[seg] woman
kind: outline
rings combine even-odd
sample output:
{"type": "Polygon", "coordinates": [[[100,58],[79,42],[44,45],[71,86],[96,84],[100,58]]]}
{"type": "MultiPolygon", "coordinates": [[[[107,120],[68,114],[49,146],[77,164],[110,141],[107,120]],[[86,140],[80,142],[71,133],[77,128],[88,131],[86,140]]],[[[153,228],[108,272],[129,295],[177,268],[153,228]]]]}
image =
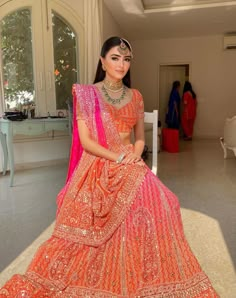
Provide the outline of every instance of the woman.
{"type": "Polygon", "coordinates": [[[184,140],[192,140],[194,124],[196,116],[196,110],[197,102],[196,95],[192,88],[192,86],[190,82],[186,81],[184,86],[183,93],[183,108],[182,121],[182,125],[184,136],[184,140]]]}
{"type": "Polygon", "coordinates": [[[174,81],[173,84],[169,99],[168,106],[168,110],[166,116],[166,123],[168,127],[168,128],[179,129],[180,119],[180,101],[181,101],[179,93],[180,86],[180,82],[178,81],[174,81]]]}
{"type": "Polygon", "coordinates": [[[142,96],[136,89],[130,89],[130,65],[132,57],[132,49],[127,41],[118,37],[112,37],[105,42],[102,48],[94,85],[73,85],[75,117],[71,155],[67,184],[58,196],[58,213],[53,236],[40,247],[24,276],[16,275],[0,290],[0,297],[170,297],[218,297],[207,277],[202,271],[196,259],[193,255],[184,236],[178,200],[158,179],[148,168],[141,159],[144,143],[144,112],[142,96]],[[135,142],[133,146],[130,140],[132,128],[134,130],[135,142]]]}

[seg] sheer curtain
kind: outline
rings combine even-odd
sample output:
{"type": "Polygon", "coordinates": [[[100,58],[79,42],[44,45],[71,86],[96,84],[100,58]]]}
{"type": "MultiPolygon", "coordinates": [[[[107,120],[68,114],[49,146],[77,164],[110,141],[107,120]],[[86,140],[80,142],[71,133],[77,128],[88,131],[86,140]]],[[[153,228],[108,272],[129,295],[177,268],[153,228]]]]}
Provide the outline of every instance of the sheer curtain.
{"type": "Polygon", "coordinates": [[[84,78],[85,80],[84,84],[89,84],[93,83],[93,82],[98,61],[102,42],[102,29],[101,31],[102,25],[101,21],[102,9],[102,0],[85,0],[84,3],[84,8],[85,30],[85,73],[84,78]]]}

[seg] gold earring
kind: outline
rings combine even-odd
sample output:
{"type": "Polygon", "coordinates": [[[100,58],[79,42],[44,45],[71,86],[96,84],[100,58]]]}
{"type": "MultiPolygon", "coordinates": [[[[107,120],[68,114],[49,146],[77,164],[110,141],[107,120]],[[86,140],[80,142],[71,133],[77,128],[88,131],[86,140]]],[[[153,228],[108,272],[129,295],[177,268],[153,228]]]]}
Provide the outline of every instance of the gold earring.
{"type": "Polygon", "coordinates": [[[102,64],[102,68],[105,72],[106,70],[106,68],[104,64],[102,64]]]}

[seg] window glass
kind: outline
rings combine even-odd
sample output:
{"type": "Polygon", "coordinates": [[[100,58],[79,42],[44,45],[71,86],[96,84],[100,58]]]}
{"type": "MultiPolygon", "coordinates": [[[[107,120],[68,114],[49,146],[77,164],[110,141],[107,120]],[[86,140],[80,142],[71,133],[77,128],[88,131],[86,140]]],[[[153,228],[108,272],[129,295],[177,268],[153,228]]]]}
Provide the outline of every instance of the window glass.
{"type": "Polygon", "coordinates": [[[22,9],[9,14],[2,19],[0,23],[1,31],[1,45],[2,67],[4,98],[5,106],[6,110],[11,110],[15,109],[22,110],[29,110],[34,104],[35,99],[33,71],[32,45],[31,22],[31,11],[28,9],[22,9]]]}
{"type": "Polygon", "coordinates": [[[54,56],[54,72],[55,78],[56,100],[56,109],[68,109],[67,103],[72,100],[71,89],[72,91],[72,85],[77,82],[77,75],[76,52],[76,35],[72,28],[59,16],[53,11],[52,19],[53,17],[53,34],[54,56]]]}

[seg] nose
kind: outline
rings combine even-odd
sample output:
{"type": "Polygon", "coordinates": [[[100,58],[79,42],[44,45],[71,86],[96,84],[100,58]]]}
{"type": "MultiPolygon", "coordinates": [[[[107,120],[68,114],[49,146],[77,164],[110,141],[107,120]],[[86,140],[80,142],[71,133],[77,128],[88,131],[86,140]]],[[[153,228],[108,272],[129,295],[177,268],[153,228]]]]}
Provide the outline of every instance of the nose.
{"type": "Polygon", "coordinates": [[[124,63],[123,59],[120,59],[119,62],[119,66],[123,68],[124,67],[124,63]]]}

